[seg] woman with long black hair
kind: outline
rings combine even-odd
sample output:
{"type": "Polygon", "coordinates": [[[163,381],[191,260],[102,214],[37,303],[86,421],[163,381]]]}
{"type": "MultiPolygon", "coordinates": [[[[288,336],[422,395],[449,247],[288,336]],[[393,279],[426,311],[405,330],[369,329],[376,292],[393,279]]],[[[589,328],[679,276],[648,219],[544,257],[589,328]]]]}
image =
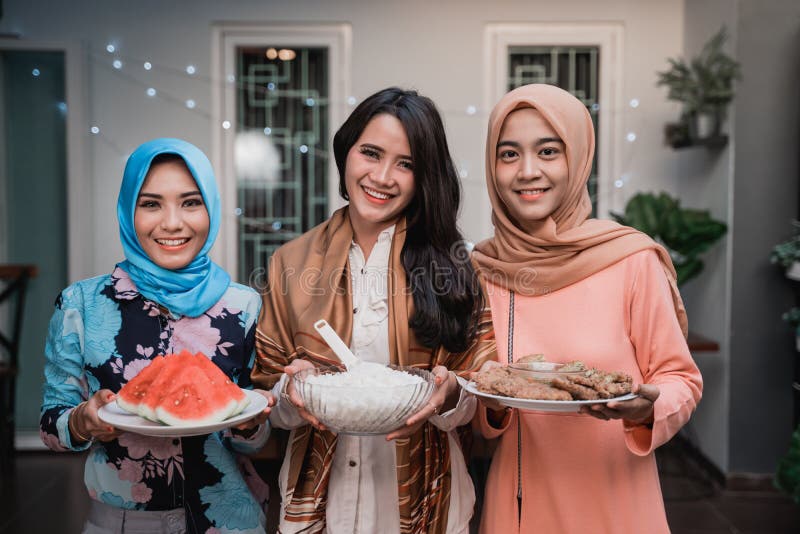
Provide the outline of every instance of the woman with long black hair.
{"type": "Polygon", "coordinates": [[[252,376],[255,383],[271,388],[279,399],[270,416],[273,425],[292,430],[279,480],[282,500],[280,532],[401,533],[467,533],[474,503],[474,492],[460,447],[457,430],[470,422],[475,410],[475,399],[461,392],[457,375],[465,375],[494,357],[495,345],[490,313],[455,222],[461,197],[459,181],[447,145],[442,121],[432,101],[412,91],[390,88],[370,96],[357,107],[335,135],[333,145],[340,181],[340,194],[350,202],[322,224],[277,250],[271,259],[263,308],[257,331],[257,363],[252,376]],[[324,317],[362,360],[412,366],[432,370],[438,385],[428,404],[389,436],[336,436],[305,411],[294,389],[292,376],[303,369],[339,362],[314,331],[313,324],[324,317]]]}

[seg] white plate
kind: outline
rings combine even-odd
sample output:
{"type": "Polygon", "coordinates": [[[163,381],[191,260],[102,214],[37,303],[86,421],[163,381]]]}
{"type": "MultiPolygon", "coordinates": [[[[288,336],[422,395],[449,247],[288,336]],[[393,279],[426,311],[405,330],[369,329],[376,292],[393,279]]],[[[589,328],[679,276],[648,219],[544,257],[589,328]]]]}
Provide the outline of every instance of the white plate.
{"type": "Polygon", "coordinates": [[[602,404],[614,401],[625,401],[638,397],[638,395],[632,393],[622,396],[609,399],[585,400],[562,401],[556,400],[546,400],[522,399],[503,396],[486,393],[479,390],[474,382],[470,382],[464,387],[468,392],[480,397],[493,399],[505,406],[526,410],[532,410],[554,412],[578,412],[581,406],[588,405],[602,404]]]}
{"type": "Polygon", "coordinates": [[[168,437],[183,437],[207,434],[233,426],[246,421],[260,413],[267,405],[267,399],[260,394],[251,390],[242,390],[250,401],[244,410],[238,415],[219,422],[192,426],[170,426],[160,423],[153,422],[128,412],[119,407],[116,402],[106,404],[98,410],[98,418],[118,429],[149,436],[168,437]]]}

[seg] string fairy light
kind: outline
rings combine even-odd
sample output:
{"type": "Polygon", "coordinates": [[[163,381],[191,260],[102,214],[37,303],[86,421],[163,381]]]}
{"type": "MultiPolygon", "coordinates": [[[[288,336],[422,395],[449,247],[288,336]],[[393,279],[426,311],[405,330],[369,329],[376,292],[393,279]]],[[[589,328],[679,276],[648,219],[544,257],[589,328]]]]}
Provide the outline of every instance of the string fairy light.
{"type": "MultiPolygon", "coordinates": [[[[237,88],[264,94],[270,93],[271,97],[284,95],[283,91],[272,81],[265,84],[251,84],[238,80],[235,74],[230,73],[222,79],[202,75],[194,64],[188,64],[179,68],[121,54],[115,43],[108,43],[105,48],[105,52],[116,55],[110,65],[107,59],[103,60],[96,53],[90,52],[90,57],[98,64],[113,68],[114,73],[131,83],[143,87],[148,97],[178,104],[185,109],[211,120],[211,114],[200,107],[195,99],[172,94],[162,86],[158,88],[147,82],[141,80],[124,68],[126,64],[130,65],[139,64],[146,71],[156,71],[210,84],[235,84],[237,88]]],[[[472,104],[459,108],[441,109],[444,116],[461,116],[484,122],[488,117],[488,111],[472,104]]],[[[635,113],[640,122],[643,118],[637,111],[642,102],[636,97],[630,97],[621,109],[604,106],[604,117],[620,114],[635,113]]],[[[310,97],[300,100],[308,107],[323,105],[354,107],[359,99],[352,94],[339,103],[326,98],[320,101],[310,97]]],[[[264,52],[267,59],[289,61],[295,59],[297,53],[292,50],[269,48],[264,52]]],[[[621,189],[629,183],[630,173],[626,172],[613,181],[613,188],[604,188],[600,195],[612,195],[614,189],[621,189]]],[[[117,147],[97,125],[92,125],[90,130],[92,134],[106,142],[113,147],[117,147]]],[[[633,144],[638,138],[636,131],[630,128],[623,137],[629,144],[633,144]]],[[[463,179],[469,177],[469,164],[459,165],[458,175],[463,179]]],[[[629,149],[623,169],[628,169],[636,150],[629,149]]],[[[232,120],[225,119],[218,124],[225,131],[232,129],[232,120]]],[[[296,149],[304,155],[312,151],[309,145],[303,144],[296,149]]],[[[602,108],[597,101],[588,106],[592,112],[597,113],[602,108]]],[[[271,136],[273,132],[272,128],[266,126],[263,130],[264,136],[271,136]]],[[[328,152],[314,147],[314,153],[326,157],[328,152]]],[[[36,68],[32,75],[38,76],[42,73],[36,68]]],[[[640,123],[636,129],[643,130],[640,123]]]]}

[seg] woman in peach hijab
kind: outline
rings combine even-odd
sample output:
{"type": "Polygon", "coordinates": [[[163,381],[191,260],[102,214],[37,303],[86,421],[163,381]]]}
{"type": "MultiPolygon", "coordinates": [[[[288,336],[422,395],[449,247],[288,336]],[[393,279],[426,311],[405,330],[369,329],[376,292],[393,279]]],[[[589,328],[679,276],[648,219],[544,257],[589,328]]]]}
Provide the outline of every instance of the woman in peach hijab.
{"type": "Polygon", "coordinates": [[[688,420],[701,396],[702,379],[685,343],[686,316],[675,282],[674,268],[666,251],[644,234],[609,221],[588,218],[592,209],[586,186],[594,154],[594,129],[586,107],[572,95],[554,86],[535,84],[514,89],[501,99],[490,116],[486,155],[488,191],[493,208],[494,237],[477,245],[474,256],[488,283],[499,361],[504,365],[532,353],[543,353],[550,362],[582,361],[588,366],[631,374],[638,398],[583,408],[579,414],[512,410],[484,404],[475,417],[487,438],[500,438],[487,481],[481,527],[483,533],[669,533],[653,450],[670,439],[688,420]]]}

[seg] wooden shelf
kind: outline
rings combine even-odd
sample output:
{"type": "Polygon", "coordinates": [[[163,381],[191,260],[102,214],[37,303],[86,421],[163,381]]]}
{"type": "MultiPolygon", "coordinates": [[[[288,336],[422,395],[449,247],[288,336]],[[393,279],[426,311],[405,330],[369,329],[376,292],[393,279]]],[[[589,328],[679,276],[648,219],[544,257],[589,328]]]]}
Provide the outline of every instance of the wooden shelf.
{"type": "Polygon", "coordinates": [[[690,352],[719,352],[719,345],[716,341],[709,339],[690,331],[688,334],[687,342],[690,352]]]}
{"type": "Polygon", "coordinates": [[[671,145],[673,149],[680,149],[700,147],[704,147],[708,149],[720,149],[725,147],[728,143],[728,135],[722,135],[701,139],[694,139],[676,143],[672,143],[671,145]]]}

